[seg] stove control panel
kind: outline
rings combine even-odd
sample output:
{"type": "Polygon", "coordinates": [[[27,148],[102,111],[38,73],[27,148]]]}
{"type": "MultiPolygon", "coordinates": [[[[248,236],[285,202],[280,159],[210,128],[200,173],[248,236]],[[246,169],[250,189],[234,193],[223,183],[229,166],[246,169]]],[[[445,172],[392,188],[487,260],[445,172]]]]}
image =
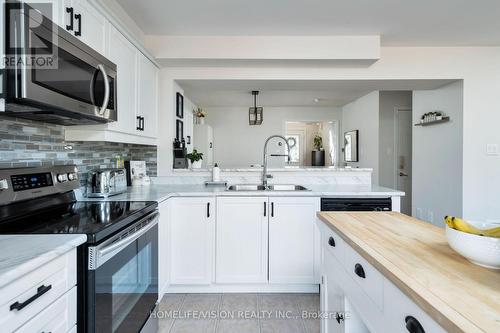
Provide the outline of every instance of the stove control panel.
{"type": "Polygon", "coordinates": [[[72,165],[63,166],[7,169],[0,169],[0,206],[14,202],[60,193],[64,193],[80,187],[76,166],[72,165]]]}

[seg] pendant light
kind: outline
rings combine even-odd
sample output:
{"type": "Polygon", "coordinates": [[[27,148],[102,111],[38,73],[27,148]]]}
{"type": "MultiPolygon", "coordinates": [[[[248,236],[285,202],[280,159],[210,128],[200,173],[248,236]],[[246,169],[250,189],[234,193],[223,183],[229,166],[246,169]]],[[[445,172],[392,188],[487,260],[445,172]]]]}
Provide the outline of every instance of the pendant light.
{"type": "Polygon", "coordinates": [[[259,93],[259,91],[253,91],[251,92],[254,98],[254,106],[249,108],[249,125],[261,125],[263,121],[263,107],[257,107],[257,96],[259,93]]]}

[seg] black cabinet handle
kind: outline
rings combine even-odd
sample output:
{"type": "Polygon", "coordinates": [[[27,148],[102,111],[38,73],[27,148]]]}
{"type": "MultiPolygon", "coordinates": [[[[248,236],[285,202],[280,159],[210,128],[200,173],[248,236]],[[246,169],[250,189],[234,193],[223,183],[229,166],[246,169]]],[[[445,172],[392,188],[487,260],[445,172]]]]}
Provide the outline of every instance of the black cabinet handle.
{"type": "Polygon", "coordinates": [[[344,319],[344,318],[343,314],[341,314],[337,313],[336,316],[336,320],[338,323],[339,325],[344,319]]]}
{"type": "Polygon", "coordinates": [[[145,118],[143,117],[141,117],[141,131],[144,131],[145,125],[145,118]]]}
{"type": "Polygon", "coordinates": [[[267,215],[267,204],[268,203],[264,202],[264,217],[268,216],[267,215]]]}
{"type": "Polygon", "coordinates": [[[362,278],[366,278],[365,272],[361,264],[357,263],[356,265],[355,263],[355,267],[354,271],[356,274],[357,275],[362,278]]]}
{"type": "Polygon", "coordinates": [[[210,202],[208,202],[207,205],[207,218],[210,218],[210,202]]]}
{"type": "Polygon", "coordinates": [[[274,202],[271,202],[271,217],[274,217],[274,202]]]}
{"type": "Polygon", "coordinates": [[[336,245],[335,241],[333,237],[329,237],[328,244],[333,247],[337,246],[336,245]]]}
{"type": "Polygon", "coordinates": [[[38,286],[37,293],[25,301],[21,303],[16,301],[16,302],[10,305],[10,311],[16,310],[19,311],[40,297],[47,292],[52,288],[52,284],[47,286],[43,285],[39,287],[38,286]]]}
{"type": "Polygon", "coordinates": [[[408,316],[405,318],[406,326],[408,332],[413,333],[425,333],[425,331],[424,329],[417,319],[412,316],[408,316]]]}
{"type": "Polygon", "coordinates": [[[66,30],[71,31],[74,29],[74,25],[73,16],[74,12],[73,7],[66,7],[66,13],[68,13],[70,18],[70,24],[68,25],[66,25],[66,30]]]}
{"type": "Polygon", "coordinates": [[[81,36],[82,19],[82,18],[81,14],[75,14],[74,16],[77,21],[78,19],[78,30],[74,32],[74,35],[77,36],[81,36]]]}
{"type": "Polygon", "coordinates": [[[140,116],[136,116],[137,121],[137,125],[136,130],[139,130],[140,132],[141,128],[141,118],[140,116]]]}

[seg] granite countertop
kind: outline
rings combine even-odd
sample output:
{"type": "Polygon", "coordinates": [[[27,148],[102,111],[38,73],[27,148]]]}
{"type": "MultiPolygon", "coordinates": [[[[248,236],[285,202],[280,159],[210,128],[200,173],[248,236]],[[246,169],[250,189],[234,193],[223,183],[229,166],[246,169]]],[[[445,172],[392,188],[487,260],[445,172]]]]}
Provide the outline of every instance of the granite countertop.
{"type": "Polygon", "coordinates": [[[455,252],[448,244],[443,229],[397,212],[321,212],[317,215],[326,225],[336,232],[355,250],[418,305],[448,332],[500,332],[500,271],[484,268],[473,264],[455,252]]]}
{"type": "MultiPolygon", "coordinates": [[[[227,191],[224,187],[216,186],[194,185],[168,185],[152,184],[148,186],[129,187],[126,193],[110,197],[102,200],[113,201],[154,201],[161,202],[172,197],[189,197],[212,196],[313,196],[404,196],[404,192],[392,189],[374,185],[348,185],[326,184],[303,184],[310,191],[227,191]]],[[[95,201],[100,199],[92,198],[85,198],[78,194],[79,200],[95,201]]]]}
{"type": "Polygon", "coordinates": [[[42,266],[70,250],[82,244],[86,241],[86,235],[64,235],[0,235],[0,288],[5,286],[28,273],[42,266]]]}

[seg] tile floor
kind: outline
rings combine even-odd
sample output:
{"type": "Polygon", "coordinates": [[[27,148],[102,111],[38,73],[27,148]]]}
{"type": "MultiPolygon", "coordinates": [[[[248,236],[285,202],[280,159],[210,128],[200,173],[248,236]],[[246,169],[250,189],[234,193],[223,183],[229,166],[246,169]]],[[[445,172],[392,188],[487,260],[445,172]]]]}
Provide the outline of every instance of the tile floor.
{"type": "Polygon", "coordinates": [[[320,333],[320,320],[308,318],[301,315],[305,313],[312,316],[319,311],[319,294],[238,294],[227,293],[223,294],[166,294],[159,305],[159,333],[279,333],[320,333]]]}

